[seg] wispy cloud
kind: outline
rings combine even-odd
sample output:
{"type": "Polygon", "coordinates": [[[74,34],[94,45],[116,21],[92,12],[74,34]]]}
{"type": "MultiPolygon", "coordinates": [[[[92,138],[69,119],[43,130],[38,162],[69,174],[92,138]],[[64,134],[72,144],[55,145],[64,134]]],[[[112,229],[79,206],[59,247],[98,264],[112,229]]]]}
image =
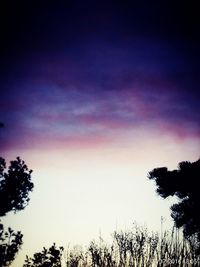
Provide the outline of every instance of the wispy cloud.
{"type": "Polygon", "coordinates": [[[5,124],[5,128],[1,130],[1,146],[5,149],[17,147],[43,146],[52,146],[59,143],[76,144],[84,143],[94,145],[95,143],[113,141],[115,136],[121,136],[123,131],[125,137],[127,132],[133,129],[142,129],[142,131],[157,130],[164,134],[170,134],[180,138],[200,136],[200,128],[199,123],[200,115],[194,78],[189,71],[187,75],[188,67],[184,58],[171,48],[168,43],[164,42],[142,39],[136,42],[132,40],[126,44],[122,42],[121,45],[98,43],[89,44],[85,42],[71,50],[39,54],[22,60],[10,81],[5,84],[1,99],[1,119],[5,124]],[[190,80],[192,88],[188,90],[190,80]],[[180,79],[181,73],[185,75],[180,79]]]}

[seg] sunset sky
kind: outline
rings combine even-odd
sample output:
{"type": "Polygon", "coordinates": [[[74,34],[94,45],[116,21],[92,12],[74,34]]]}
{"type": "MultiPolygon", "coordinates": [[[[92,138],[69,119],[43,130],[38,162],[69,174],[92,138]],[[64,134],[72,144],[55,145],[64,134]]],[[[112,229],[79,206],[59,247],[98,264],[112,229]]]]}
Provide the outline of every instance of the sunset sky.
{"type": "Polygon", "coordinates": [[[0,103],[0,122],[4,123],[4,127],[0,128],[0,154],[8,163],[19,155],[33,171],[34,190],[30,195],[30,202],[25,210],[2,218],[2,222],[16,230],[21,230],[24,235],[24,243],[21,251],[12,267],[21,267],[26,254],[31,255],[54,242],[64,246],[76,244],[88,245],[92,239],[97,239],[99,234],[108,241],[114,230],[129,228],[134,221],[151,229],[160,231],[160,217],[165,216],[165,228],[172,227],[169,208],[173,200],[163,200],[156,195],[154,184],[147,179],[147,173],[156,167],[166,166],[170,169],[176,168],[178,163],[185,160],[194,161],[200,157],[199,50],[199,20],[196,7],[173,5],[168,1],[158,4],[136,4],[132,1],[56,1],[47,5],[34,1],[17,3],[1,7],[2,47],[0,54],[1,58],[0,103]]]}

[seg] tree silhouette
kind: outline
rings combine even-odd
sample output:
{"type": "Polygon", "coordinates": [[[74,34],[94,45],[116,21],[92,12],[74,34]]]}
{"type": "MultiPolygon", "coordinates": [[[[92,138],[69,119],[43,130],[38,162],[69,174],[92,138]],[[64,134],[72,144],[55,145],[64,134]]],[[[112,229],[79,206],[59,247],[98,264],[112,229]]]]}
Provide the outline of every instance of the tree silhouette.
{"type": "Polygon", "coordinates": [[[153,169],[148,175],[148,178],[154,180],[156,183],[157,188],[157,192],[161,197],[166,198],[169,196],[177,196],[180,202],[171,206],[171,215],[174,220],[175,224],[177,228],[183,227],[183,232],[186,238],[196,237],[200,245],[200,212],[199,214],[200,200],[199,184],[200,174],[200,159],[192,163],[187,161],[179,163],[177,170],[169,171],[166,167],[158,168],[153,169]]]}
{"type": "MultiPolygon", "coordinates": [[[[8,212],[13,211],[16,213],[17,211],[22,210],[26,207],[29,201],[28,193],[33,190],[33,184],[31,181],[31,176],[32,170],[29,170],[25,162],[18,157],[16,160],[9,162],[11,163],[7,171],[6,167],[6,163],[4,159],[0,157],[0,217],[5,216],[8,212]]],[[[14,259],[22,244],[22,239],[23,235],[19,232],[14,232],[9,226],[8,231],[4,230],[3,224],[0,223],[0,267],[9,266],[14,259]]]]}
{"type": "Polygon", "coordinates": [[[33,258],[28,258],[30,257],[26,256],[25,265],[24,263],[23,267],[61,267],[61,260],[64,248],[62,247],[56,248],[55,242],[49,249],[43,248],[42,252],[35,253],[33,256],[33,258]]]}
{"type": "Polygon", "coordinates": [[[6,163],[4,159],[0,157],[0,216],[3,216],[10,211],[14,211],[15,213],[20,210],[23,210],[27,205],[29,201],[28,192],[33,190],[33,184],[31,181],[31,176],[32,170],[29,170],[27,166],[24,161],[17,157],[17,160],[11,161],[7,173],[6,170],[6,163]]]}
{"type": "Polygon", "coordinates": [[[22,243],[22,239],[23,235],[19,231],[15,233],[9,226],[8,231],[4,231],[4,229],[3,224],[0,224],[0,265],[1,267],[5,266],[9,266],[13,260],[14,260],[17,253],[21,247],[22,243]]]}

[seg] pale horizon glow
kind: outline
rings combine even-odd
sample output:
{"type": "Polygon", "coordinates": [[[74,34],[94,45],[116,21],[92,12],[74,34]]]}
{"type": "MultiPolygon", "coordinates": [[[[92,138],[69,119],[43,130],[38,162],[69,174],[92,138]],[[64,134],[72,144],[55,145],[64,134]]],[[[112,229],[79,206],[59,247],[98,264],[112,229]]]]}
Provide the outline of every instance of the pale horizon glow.
{"type": "Polygon", "coordinates": [[[13,267],[21,266],[24,261],[26,253],[30,256],[44,247],[48,247],[55,242],[59,245],[68,246],[79,245],[88,246],[91,240],[98,240],[99,233],[107,243],[111,240],[111,234],[116,230],[124,230],[130,228],[135,221],[142,226],[147,226],[149,230],[160,231],[160,216],[165,218],[164,228],[169,229],[173,226],[169,208],[175,200],[171,199],[163,200],[155,192],[155,185],[147,179],[147,173],[155,167],[166,166],[170,169],[176,168],[178,163],[187,159],[192,161],[197,160],[200,146],[197,140],[188,138],[179,142],[172,136],[161,136],[155,131],[151,133],[143,133],[142,136],[132,137],[128,136],[123,140],[119,138],[117,143],[103,144],[97,147],[93,146],[86,148],[70,148],[66,147],[49,149],[49,151],[31,150],[12,151],[5,154],[7,160],[14,158],[18,155],[27,162],[28,166],[34,170],[33,174],[34,190],[30,195],[30,203],[24,211],[8,215],[1,220],[16,230],[21,230],[24,235],[24,242],[23,247],[13,263],[13,267]],[[146,138],[152,134],[151,139],[146,138]]]}

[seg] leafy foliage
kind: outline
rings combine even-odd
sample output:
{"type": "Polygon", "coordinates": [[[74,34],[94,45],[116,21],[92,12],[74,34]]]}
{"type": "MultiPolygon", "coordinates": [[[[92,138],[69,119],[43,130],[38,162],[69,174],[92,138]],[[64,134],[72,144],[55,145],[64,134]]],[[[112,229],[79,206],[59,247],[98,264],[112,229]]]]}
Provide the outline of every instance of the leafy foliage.
{"type": "MultiPolygon", "coordinates": [[[[33,184],[31,181],[31,176],[32,170],[29,170],[26,164],[18,156],[16,160],[10,162],[10,165],[6,173],[6,163],[4,159],[0,157],[0,216],[5,216],[8,212],[13,211],[16,213],[17,211],[22,210],[26,207],[29,201],[28,193],[33,190],[33,184]]],[[[14,232],[9,226],[8,231],[4,230],[3,224],[0,224],[0,267],[9,266],[14,259],[22,244],[22,239],[23,235],[19,232],[14,232]]]]}
{"type": "Polygon", "coordinates": [[[10,211],[16,212],[24,209],[27,205],[29,201],[28,192],[33,190],[33,184],[31,181],[31,176],[32,170],[29,170],[27,166],[24,161],[17,157],[17,160],[11,161],[7,173],[6,170],[6,163],[4,159],[0,157],[0,216],[3,216],[10,211]]]}
{"type": "Polygon", "coordinates": [[[22,238],[23,236],[20,231],[15,233],[9,226],[8,231],[4,231],[4,228],[2,224],[0,224],[0,266],[9,266],[14,259],[17,253],[21,247],[22,243],[22,238]]]}
{"type": "Polygon", "coordinates": [[[200,214],[199,212],[200,202],[199,183],[200,175],[200,159],[192,163],[187,161],[179,163],[178,169],[176,170],[170,171],[165,167],[155,169],[149,172],[149,179],[153,179],[156,183],[157,188],[157,192],[161,197],[166,198],[169,196],[176,196],[180,199],[179,203],[172,205],[171,209],[172,211],[171,215],[174,220],[176,225],[178,228],[183,227],[184,235],[189,238],[189,237],[194,236],[200,241],[200,214]]]}
{"type": "Polygon", "coordinates": [[[28,258],[30,257],[26,256],[25,265],[24,263],[23,267],[61,267],[61,261],[63,249],[63,247],[56,248],[55,242],[49,249],[43,248],[42,252],[35,253],[33,256],[33,258],[28,258]]]}

